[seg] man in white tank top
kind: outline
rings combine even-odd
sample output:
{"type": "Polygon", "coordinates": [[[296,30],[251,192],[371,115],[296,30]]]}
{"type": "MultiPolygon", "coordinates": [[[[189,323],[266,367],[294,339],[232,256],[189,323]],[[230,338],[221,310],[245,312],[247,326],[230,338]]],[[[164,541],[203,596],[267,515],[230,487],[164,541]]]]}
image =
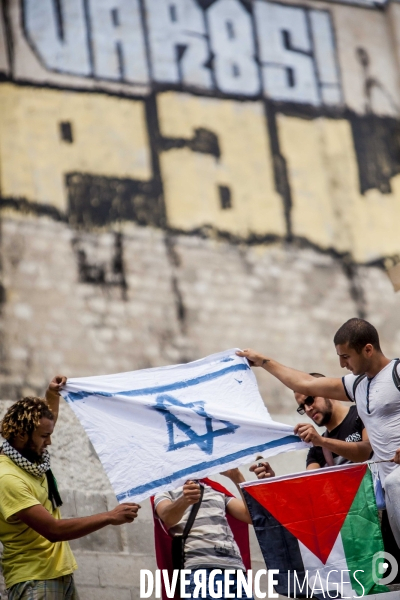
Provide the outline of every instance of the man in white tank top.
{"type": "Polygon", "coordinates": [[[315,378],[308,374],[285,366],[272,359],[249,349],[236,353],[248,359],[251,366],[260,366],[273,375],[292,390],[307,396],[321,396],[339,400],[356,402],[359,415],[365,425],[374,454],[374,460],[391,461],[378,464],[382,484],[385,490],[386,504],[391,527],[397,543],[400,549],[400,461],[400,365],[384,356],[380,347],[379,337],[375,328],[363,319],[353,318],[342,325],[335,335],[334,342],[341,366],[353,372],[341,378],[315,378]]]}

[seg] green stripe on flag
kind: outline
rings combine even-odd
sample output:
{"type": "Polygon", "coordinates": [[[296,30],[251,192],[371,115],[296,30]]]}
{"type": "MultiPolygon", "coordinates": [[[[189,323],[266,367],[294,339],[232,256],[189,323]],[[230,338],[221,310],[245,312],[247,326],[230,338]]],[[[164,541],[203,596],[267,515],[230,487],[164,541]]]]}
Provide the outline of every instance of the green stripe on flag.
{"type": "MultiPolygon", "coordinates": [[[[376,584],[372,578],[373,557],[376,553],[384,550],[371,473],[368,468],[341,529],[341,534],[347,566],[350,571],[349,575],[353,588],[358,595],[364,595],[389,591],[386,586],[376,584]],[[357,579],[363,584],[364,590],[354,577],[355,571],[359,571],[356,575],[357,579]]],[[[381,559],[377,561],[378,565],[385,561],[381,559]]]]}

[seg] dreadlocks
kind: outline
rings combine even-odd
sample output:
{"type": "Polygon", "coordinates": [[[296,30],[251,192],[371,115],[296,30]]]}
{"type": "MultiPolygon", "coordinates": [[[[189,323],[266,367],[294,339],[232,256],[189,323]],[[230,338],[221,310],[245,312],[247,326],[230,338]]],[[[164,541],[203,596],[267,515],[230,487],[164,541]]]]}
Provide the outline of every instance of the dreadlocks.
{"type": "Polygon", "coordinates": [[[20,433],[30,435],[39,424],[41,418],[46,418],[54,421],[54,416],[48,405],[44,399],[36,397],[25,397],[14,404],[9,408],[4,417],[1,424],[1,434],[6,440],[10,440],[20,433]]]}

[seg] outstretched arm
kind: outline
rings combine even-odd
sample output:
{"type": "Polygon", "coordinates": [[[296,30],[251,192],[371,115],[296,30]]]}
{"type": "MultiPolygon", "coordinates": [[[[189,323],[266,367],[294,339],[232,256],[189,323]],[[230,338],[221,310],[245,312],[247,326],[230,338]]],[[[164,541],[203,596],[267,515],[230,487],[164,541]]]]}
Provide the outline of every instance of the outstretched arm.
{"type": "Polygon", "coordinates": [[[45,394],[45,397],[50,409],[54,415],[54,423],[56,423],[58,416],[59,410],[60,390],[65,384],[67,380],[66,376],[57,375],[50,382],[45,394]]]}
{"type": "Polygon", "coordinates": [[[247,358],[251,366],[258,366],[263,368],[277,378],[285,385],[292,390],[305,395],[320,396],[344,401],[348,401],[341,378],[316,378],[306,373],[283,365],[250,349],[238,351],[237,355],[247,358]]]}
{"type": "Polygon", "coordinates": [[[66,519],[55,519],[42,505],[38,504],[15,513],[15,517],[20,520],[42,536],[52,542],[66,541],[76,539],[85,536],[102,528],[108,525],[119,525],[132,522],[137,516],[140,505],[129,503],[119,505],[109,512],[102,513],[86,517],[66,519]]]}

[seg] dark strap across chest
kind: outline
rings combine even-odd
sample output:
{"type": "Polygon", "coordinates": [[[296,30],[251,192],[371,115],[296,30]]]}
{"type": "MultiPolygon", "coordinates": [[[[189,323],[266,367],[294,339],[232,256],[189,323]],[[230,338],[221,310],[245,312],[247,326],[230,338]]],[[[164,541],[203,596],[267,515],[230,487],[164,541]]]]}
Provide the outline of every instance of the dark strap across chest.
{"type": "Polygon", "coordinates": [[[353,397],[355,401],[356,395],[356,390],[358,386],[361,382],[366,376],[366,374],[361,374],[363,375],[359,375],[355,380],[353,384],[353,397]]]}
{"type": "Polygon", "coordinates": [[[397,368],[400,362],[400,358],[396,358],[392,373],[393,380],[396,387],[400,392],[400,379],[397,368]]]}

